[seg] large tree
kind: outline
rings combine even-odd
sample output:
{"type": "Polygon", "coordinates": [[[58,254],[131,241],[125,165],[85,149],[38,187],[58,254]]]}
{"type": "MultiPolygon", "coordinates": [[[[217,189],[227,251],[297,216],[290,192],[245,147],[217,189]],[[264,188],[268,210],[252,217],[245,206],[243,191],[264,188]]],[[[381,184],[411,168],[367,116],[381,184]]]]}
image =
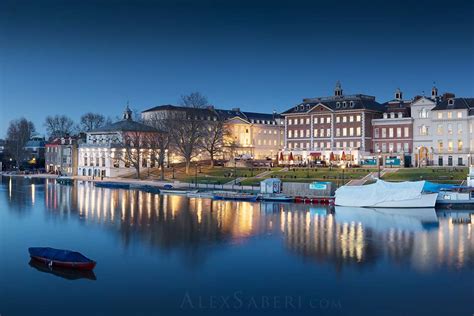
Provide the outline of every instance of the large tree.
{"type": "Polygon", "coordinates": [[[45,126],[47,131],[50,138],[63,137],[72,134],[74,126],[74,121],[68,117],[64,115],[55,115],[53,116],[47,116],[45,120],[44,126],[45,126]]]}
{"type": "Polygon", "coordinates": [[[143,151],[149,149],[149,145],[148,143],[149,137],[149,133],[141,131],[129,131],[123,133],[122,138],[121,146],[120,146],[122,150],[118,154],[117,158],[125,163],[125,165],[128,165],[134,168],[136,172],[136,178],[139,179],[141,166],[144,155],[143,151]]]}
{"type": "Polygon", "coordinates": [[[211,161],[211,168],[215,167],[214,166],[214,161],[215,157],[223,152],[224,142],[225,137],[230,134],[229,130],[226,126],[224,121],[219,119],[220,120],[212,121],[207,123],[203,130],[203,136],[199,146],[208,153],[211,161]]]}
{"type": "Polygon", "coordinates": [[[82,132],[88,132],[94,129],[99,128],[103,126],[108,124],[108,118],[107,120],[103,114],[89,112],[81,116],[79,126],[79,130],[82,132]]]}
{"type": "Polygon", "coordinates": [[[33,123],[24,118],[21,118],[16,120],[10,121],[9,126],[7,131],[6,144],[7,150],[12,157],[15,161],[17,168],[19,167],[21,162],[26,156],[25,146],[28,141],[32,135],[35,131],[35,127],[33,123]]]}
{"type": "Polygon", "coordinates": [[[204,135],[203,131],[206,123],[201,116],[201,110],[208,105],[207,98],[198,92],[194,92],[188,95],[182,95],[180,103],[182,106],[186,107],[186,111],[180,112],[173,112],[169,118],[172,122],[171,135],[173,142],[173,146],[178,154],[184,159],[186,168],[186,174],[189,174],[191,160],[197,155],[197,151],[204,135]]]}
{"type": "Polygon", "coordinates": [[[169,119],[164,119],[155,114],[149,116],[145,122],[147,124],[155,128],[159,132],[155,133],[150,133],[148,137],[148,143],[151,150],[151,160],[155,162],[160,169],[160,176],[161,180],[164,180],[164,173],[165,163],[167,152],[170,148],[171,142],[171,130],[173,126],[173,121],[169,119]]]}

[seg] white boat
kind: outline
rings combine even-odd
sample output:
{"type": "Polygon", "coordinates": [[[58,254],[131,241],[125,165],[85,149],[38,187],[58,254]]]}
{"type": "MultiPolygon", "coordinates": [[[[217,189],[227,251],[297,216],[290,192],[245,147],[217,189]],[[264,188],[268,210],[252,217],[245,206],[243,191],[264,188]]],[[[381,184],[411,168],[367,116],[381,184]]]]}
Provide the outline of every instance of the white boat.
{"type": "Polygon", "coordinates": [[[256,201],[257,199],[257,195],[249,193],[238,192],[232,191],[214,191],[213,194],[213,198],[216,200],[230,200],[251,201],[256,201]]]}
{"type": "Polygon", "coordinates": [[[437,205],[444,206],[459,206],[464,205],[462,206],[474,205],[474,188],[458,188],[460,189],[446,190],[447,191],[441,190],[438,194],[436,201],[437,205]]]}
{"type": "Polygon", "coordinates": [[[193,192],[187,193],[187,197],[196,198],[213,198],[213,192],[208,192],[210,191],[205,192],[201,192],[197,191],[199,192],[193,192]]]}
{"type": "Polygon", "coordinates": [[[426,181],[404,182],[388,182],[379,180],[373,184],[358,186],[343,186],[336,190],[335,195],[335,205],[340,206],[360,207],[381,208],[431,208],[435,206],[438,193],[424,193],[423,188],[426,181]]]}
{"type": "Polygon", "coordinates": [[[183,195],[185,195],[193,193],[197,193],[198,191],[199,190],[194,190],[176,189],[160,189],[160,193],[163,194],[183,195]]]}

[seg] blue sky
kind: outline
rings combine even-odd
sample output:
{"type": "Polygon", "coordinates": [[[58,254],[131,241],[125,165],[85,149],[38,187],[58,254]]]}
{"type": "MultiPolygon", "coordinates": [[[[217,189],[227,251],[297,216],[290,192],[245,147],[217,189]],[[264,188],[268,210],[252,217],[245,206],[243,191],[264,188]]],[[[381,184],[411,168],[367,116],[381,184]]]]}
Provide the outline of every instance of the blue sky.
{"type": "Polygon", "coordinates": [[[44,132],[43,121],[47,114],[65,114],[77,120],[83,112],[94,111],[113,117],[120,115],[128,99],[133,108],[141,110],[160,104],[176,103],[182,94],[199,91],[206,95],[211,103],[222,108],[238,107],[251,111],[284,111],[304,98],[332,94],[336,80],[341,80],[345,93],[363,93],[375,95],[380,103],[392,98],[395,88],[401,87],[406,97],[429,92],[434,80],[441,92],[452,91],[458,96],[474,96],[474,1],[449,1],[422,3],[407,1],[246,1],[49,1],[16,1],[4,0],[0,5],[0,138],[5,134],[9,120],[23,116],[33,120],[39,132],[44,132]]]}

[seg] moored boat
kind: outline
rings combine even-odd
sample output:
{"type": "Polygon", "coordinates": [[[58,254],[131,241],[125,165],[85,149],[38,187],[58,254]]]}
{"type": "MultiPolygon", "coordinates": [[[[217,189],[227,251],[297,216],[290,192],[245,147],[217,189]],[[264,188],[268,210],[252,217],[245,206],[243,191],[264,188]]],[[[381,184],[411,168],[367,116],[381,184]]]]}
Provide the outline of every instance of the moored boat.
{"type": "Polygon", "coordinates": [[[94,182],[94,186],[99,187],[107,188],[122,189],[128,189],[130,188],[130,184],[126,183],[116,182],[105,182],[102,181],[98,182],[94,182]]]}
{"type": "Polygon", "coordinates": [[[82,270],[93,270],[96,264],[96,262],[90,259],[78,252],[67,250],[58,249],[47,247],[30,247],[28,250],[31,258],[37,261],[47,264],[50,268],[55,267],[59,267],[75,269],[82,270]]]}
{"type": "Polygon", "coordinates": [[[73,185],[74,183],[74,179],[71,177],[59,176],[61,177],[56,178],[56,182],[59,184],[66,185],[73,185]]]}
{"type": "Polygon", "coordinates": [[[458,187],[450,190],[440,190],[437,197],[436,204],[438,206],[453,207],[474,206],[474,188],[468,187],[458,187]]]}
{"type": "Polygon", "coordinates": [[[257,195],[249,193],[243,193],[232,191],[214,191],[213,194],[213,198],[217,200],[230,200],[251,201],[256,201],[257,199],[257,195]]]}
{"type": "Polygon", "coordinates": [[[294,197],[289,196],[284,194],[276,193],[262,193],[258,195],[258,200],[265,201],[285,202],[290,202],[294,201],[294,197]]]}
{"type": "Polygon", "coordinates": [[[428,193],[423,190],[426,181],[404,182],[395,183],[378,180],[377,182],[368,185],[354,186],[343,186],[336,190],[335,195],[335,205],[340,206],[362,207],[381,208],[431,208],[435,206],[438,193],[428,193]]]}

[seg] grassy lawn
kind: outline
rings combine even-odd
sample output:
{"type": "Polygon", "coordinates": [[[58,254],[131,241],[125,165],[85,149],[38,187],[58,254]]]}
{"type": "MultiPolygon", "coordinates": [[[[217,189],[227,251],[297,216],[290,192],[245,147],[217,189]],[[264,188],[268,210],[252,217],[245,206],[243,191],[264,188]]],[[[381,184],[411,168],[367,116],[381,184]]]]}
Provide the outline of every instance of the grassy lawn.
{"type": "Polygon", "coordinates": [[[399,169],[397,172],[385,174],[382,178],[383,180],[392,181],[405,181],[426,180],[438,182],[442,182],[451,183],[455,181],[459,182],[466,179],[468,171],[468,168],[455,167],[457,168],[413,168],[399,169]]]}
{"type": "MultiPolygon", "coordinates": [[[[284,181],[293,181],[299,179],[308,181],[298,181],[301,182],[311,182],[311,180],[322,180],[341,179],[343,175],[342,169],[336,168],[331,169],[327,168],[309,169],[309,170],[301,168],[296,170],[292,169],[290,171],[280,172],[276,172],[272,173],[273,176],[281,178],[284,181]]],[[[362,178],[374,170],[363,168],[348,168],[344,170],[344,179],[358,179],[362,178]]]]}

